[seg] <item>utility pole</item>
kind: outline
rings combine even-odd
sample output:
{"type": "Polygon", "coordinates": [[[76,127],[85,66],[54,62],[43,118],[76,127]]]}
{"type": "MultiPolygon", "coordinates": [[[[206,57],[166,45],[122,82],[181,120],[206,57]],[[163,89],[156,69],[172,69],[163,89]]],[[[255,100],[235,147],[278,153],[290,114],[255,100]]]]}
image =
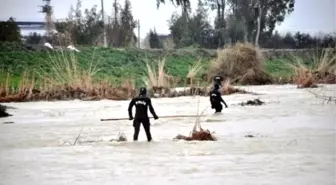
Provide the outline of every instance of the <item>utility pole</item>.
{"type": "Polygon", "coordinates": [[[103,0],[101,0],[102,13],[103,25],[103,29],[104,43],[104,47],[107,47],[107,43],[106,28],[105,24],[104,9],[104,5],[103,0]]]}
{"type": "Polygon", "coordinates": [[[140,48],[140,20],[138,19],[137,23],[138,21],[138,48],[140,48]]]}
{"type": "Polygon", "coordinates": [[[55,29],[54,26],[54,24],[52,18],[53,9],[50,2],[52,1],[50,0],[41,0],[46,2],[45,3],[43,6],[39,6],[43,9],[39,12],[44,13],[45,13],[45,22],[46,20],[45,27],[46,35],[47,37],[51,36],[52,31],[55,29]]]}

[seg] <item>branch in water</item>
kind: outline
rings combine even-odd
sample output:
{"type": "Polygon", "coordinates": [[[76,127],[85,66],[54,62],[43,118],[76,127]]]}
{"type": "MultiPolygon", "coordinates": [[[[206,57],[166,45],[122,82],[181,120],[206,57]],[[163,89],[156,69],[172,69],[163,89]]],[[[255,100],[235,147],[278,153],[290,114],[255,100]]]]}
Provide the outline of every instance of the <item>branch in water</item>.
{"type": "MultiPolygon", "coordinates": [[[[333,96],[329,95],[325,95],[328,90],[326,88],[322,88],[321,90],[323,94],[315,92],[311,90],[309,90],[307,91],[315,96],[315,97],[323,100],[323,103],[332,103],[336,104],[336,96],[334,92],[333,94],[333,96]]],[[[335,92],[333,90],[330,90],[328,91],[335,92]]]]}

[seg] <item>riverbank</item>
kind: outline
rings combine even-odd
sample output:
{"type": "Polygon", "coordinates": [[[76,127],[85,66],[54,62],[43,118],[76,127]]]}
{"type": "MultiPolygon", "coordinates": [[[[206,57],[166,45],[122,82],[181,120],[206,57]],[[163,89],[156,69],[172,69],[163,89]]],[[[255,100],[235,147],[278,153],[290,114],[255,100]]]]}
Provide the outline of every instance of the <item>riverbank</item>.
{"type": "MultiPolygon", "coordinates": [[[[79,47],[80,52],[75,54],[76,59],[79,63],[80,67],[87,68],[92,64],[98,70],[96,74],[97,78],[107,78],[115,83],[121,82],[126,78],[134,78],[137,86],[143,84],[141,78],[146,74],[146,62],[155,63],[160,60],[165,59],[165,71],[170,75],[178,79],[182,79],[186,78],[190,68],[199,61],[203,64],[200,76],[204,75],[207,71],[211,60],[217,57],[217,50],[197,49],[162,50],[119,49],[98,47],[79,47]]],[[[2,73],[10,72],[14,79],[19,79],[23,72],[27,71],[31,73],[35,71],[46,70],[50,67],[50,63],[56,59],[63,60],[73,60],[69,57],[70,53],[66,48],[58,49],[54,51],[46,49],[28,49],[23,46],[12,44],[6,44],[2,43],[0,46],[0,53],[2,73]]],[[[265,62],[266,70],[275,76],[289,76],[291,72],[290,68],[284,64],[286,62],[282,59],[292,55],[303,55],[308,52],[305,50],[261,50],[265,56],[265,62]]]]}
{"type": "MultiPolygon", "coordinates": [[[[241,91],[235,90],[234,85],[265,84],[276,84],[295,83],[295,67],[291,66],[290,56],[294,56],[293,50],[285,51],[289,55],[282,54],[259,58],[248,56],[256,52],[262,54],[269,51],[258,50],[246,45],[239,46],[241,54],[221,57],[218,53],[214,54],[206,50],[201,49],[189,50],[173,50],[169,51],[157,50],[119,49],[108,48],[80,47],[78,53],[65,50],[44,50],[29,49],[11,45],[0,47],[1,68],[0,81],[0,102],[42,101],[67,100],[79,99],[86,100],[110,99],[117,100],[127,99],[134,96],[140,86],[150,87],[150,93],[166,97],[171,97],[195,95],[207,95],[213,74],[224,74],[229,80],[223,93],[230,94],[241,91]],[[179,86],[192,88],[180,94],[171,89],[179,86]],[[229,65],[241,69],[230,72],[229,76],[225,75],[229,65]],[[225,71],[218,71],[213,62],[226,64],[221,67],[225,71]],[[235,64],[235,60],[240,61],[241,64],[235,64]],[[243,84],[240,78],[246,78],[243,84]],[[228,65],[227,61],[234,61],[228,65]],[[241,67],[246,64],[245,68],[241,67]],[[213,73],[210,69],[215,70],[213,73]]],[[[311,61],[305,60],[304,64],[310,67],[311,61]]],[[[235,52],[225,52],[230,54],[235,52]]]]}

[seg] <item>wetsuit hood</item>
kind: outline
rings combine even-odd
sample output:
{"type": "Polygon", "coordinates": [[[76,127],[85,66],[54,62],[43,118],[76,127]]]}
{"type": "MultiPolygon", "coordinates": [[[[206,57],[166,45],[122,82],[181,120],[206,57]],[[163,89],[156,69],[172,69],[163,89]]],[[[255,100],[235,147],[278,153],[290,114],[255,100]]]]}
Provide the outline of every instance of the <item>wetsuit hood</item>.
{"type": "Polygon", "coordinates": [[[142,96],[147,94],[147,92],[146,88],[142,87],[141,89],[140,87],[140,93],[138,94],[142,95],[142,96]]]}

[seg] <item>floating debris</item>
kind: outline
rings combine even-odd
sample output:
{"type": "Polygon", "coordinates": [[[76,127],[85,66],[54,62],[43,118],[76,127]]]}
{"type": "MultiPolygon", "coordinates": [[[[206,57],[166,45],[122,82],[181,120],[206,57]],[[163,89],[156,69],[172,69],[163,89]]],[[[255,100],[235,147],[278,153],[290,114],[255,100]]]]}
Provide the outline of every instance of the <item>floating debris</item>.
{"type": "MultiPolygon", "coordinates": [[[[200,122],[200,118],[205,111],[207,109],[204,109],[202,113],[200,114],[201,115],[197,114],[198,116],[196,119],[196,121],[193,129],[190,136],[184,136],[180,134],[177,135],[174,139],[180,140],[193,141],[215,141],[217,140],[209,130],[206,130],[202,129],[200,122]],[[197,131],[197,128],[199,128],[199,131],[197,131]]],[[[199,107],[199,100],[198,102],[198,109],[199,107]]]]}
{"type": "Polygon", "coordinates": [[[215,141],[217,140],[212,134],[209,130],[206,130],[200,129],[200,131],[193,130],[191,134],[191,136],[184,136],[180,134],[177,135],[174,139],[180,140],[193,141],[215,141]]]}
{"type": "Polygon", "coordinates": [[[254,138],[258,137],[259,138],[264,138],[268,136],[261,135],[257,133],[253,134],[247,134],[243,137],[248,138],[254,138]]]}
{"type": "Polygon", "coordinates": [[[257,106],[265,104],[265,102],[258,100],[260,99],[255,99],[253,100],[248,100],[247,102],[243,102],[239,104],[242,106],[249,106],[247,105],[257,106]]]}
{"type": "Polygon", "coordinates": [[[0,104],[0,118],[3,117],[7,117],[11,116],[13,115],[9,114],[6,112],[7,108],[6,106],[0,104]]]}
{"type": "Polygon", "coordinates": [[[252,138],[256,137],[250,134],[247,135],[245,135],[245,137],[252,138]]]}
{"type": "Polygon", "coordinates": [[[14,122],[3,122],[3,124],[14,124],[14,122]]]}
{"type": "Polygon", "coordinates": [[[124,133],[119,133],[118,138],[116,139],[111,139],[110,142],[114,142],[112,141],[119,142],[126,142],[127,141],[127,137],[126,136],[124,133]]]}

